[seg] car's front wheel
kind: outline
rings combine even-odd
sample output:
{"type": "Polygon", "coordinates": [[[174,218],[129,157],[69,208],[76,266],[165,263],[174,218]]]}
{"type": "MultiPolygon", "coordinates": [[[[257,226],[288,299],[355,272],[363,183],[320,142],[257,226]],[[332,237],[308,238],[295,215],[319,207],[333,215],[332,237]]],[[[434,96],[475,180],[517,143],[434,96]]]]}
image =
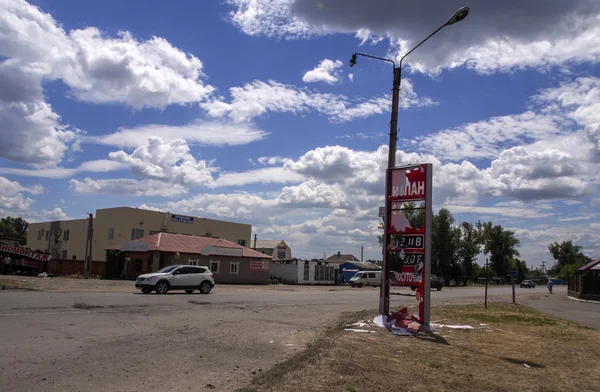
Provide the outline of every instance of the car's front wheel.
{"type": "Polygon", "coordinates": [[[155,289],[158,294],[166,294],[169,290],[169,286],[168,282],[164,281],[161,281],[156,284],[156,288],[155,289]]]}
{"type": "Polygon", "coordinates": [[[438,285],[437,287],[437,291],[441,291],[443,286],[442,285],[438,285]]]}
{"type": "Polygon", "coordinates": [[[203,282],[202,282],[199,289],[202,294],[209,294],[212,288],[212,286],[210,282],[209,281],[205,281],[203,282]]]}

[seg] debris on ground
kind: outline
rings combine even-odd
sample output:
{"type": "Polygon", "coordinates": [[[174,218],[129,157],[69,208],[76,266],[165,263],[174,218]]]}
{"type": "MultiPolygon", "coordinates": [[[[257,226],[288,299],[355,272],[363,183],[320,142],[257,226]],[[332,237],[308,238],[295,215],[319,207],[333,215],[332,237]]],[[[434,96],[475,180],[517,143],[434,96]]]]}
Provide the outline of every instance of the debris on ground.
{"type": "Polygon", "coordinates": [[[440,328],[459,329],[464,329],[466,330],[475,329],[475,328],[469,325],[456,325],[436,324],[430,324],[431,327],[436,328],[440,328]]]}
{"type": "Polygon", "coordinates": [[[531,366],[525,363],[523,363],[523,366],[526,368],[531,368],[531,366]]]}

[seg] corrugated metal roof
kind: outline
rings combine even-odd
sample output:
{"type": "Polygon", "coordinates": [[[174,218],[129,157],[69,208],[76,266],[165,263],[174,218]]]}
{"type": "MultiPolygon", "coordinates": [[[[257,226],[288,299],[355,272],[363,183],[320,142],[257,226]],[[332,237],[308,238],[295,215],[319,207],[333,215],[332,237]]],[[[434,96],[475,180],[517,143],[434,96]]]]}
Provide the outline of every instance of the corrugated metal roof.
{"type": "MultiPolygon", "coordinates": [[[[283,242],[282,240],[257,240],[256,243],[256,248],[259,249],[273,249],[283,242]]],[[[253,248],[254,246],[254,241],[251,241],[251,244],[253,248]]]]}
{"type": "Polygon", "coordinates": [[[583,271],[592,269],[595,270],[600,268],[600,259],[599,259],[592,261],[579,268],[578,267],[578,271],[583,271]]]}
{"type": "MultiPolygon", "coordinates": [[[[143,242],[148,244],[148,251],[155,251],[176,253],[201,254],[202,249],[207,246],[211,246],[217,248],[242,249],[242,257],[249,258],[272,258],[269,256],[224,239],[168,233],[161,232],[149,236],[143,237],[131,242],[143,242]]],[[[119,244],[106,248],[110,250],[120,250],[121,245],[119,244]]]]}

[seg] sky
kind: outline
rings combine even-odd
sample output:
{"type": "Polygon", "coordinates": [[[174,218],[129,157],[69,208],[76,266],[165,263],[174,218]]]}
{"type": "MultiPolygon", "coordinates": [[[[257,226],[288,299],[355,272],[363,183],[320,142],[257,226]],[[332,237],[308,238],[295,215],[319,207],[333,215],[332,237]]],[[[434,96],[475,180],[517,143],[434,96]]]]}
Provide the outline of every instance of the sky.
{"type": "Polygon", "coordinates": [[[343,0],[88,1],[70,0],[0,0],[0,216],[20,216],[32,222],[79,218],[99,208],[127,206],[248,223],[260,239],[284,239],[296,257],[312,258],[339,252],[359,255],[363,245],[366,258],[380,259],[378,207],[382,207],[391,104],[392,64],[359,56],[354,67],[348,65],[355,51],[397,60],[447,20],[461,6],[471,7],[467,19],[441,30],[403,61],[396,164],[433,163],[433,209],[448,208],[458,221],[491,221],[513,231],[521,242],[521,258],[535,267],[552,260],[547,248],[552,241],[574,240],[592,258],[600,257],[600,198],[597,193],[600,175],[600,2],[592,0],[468,1],[442,0],[377,0],[350,2],[343,0]]]}

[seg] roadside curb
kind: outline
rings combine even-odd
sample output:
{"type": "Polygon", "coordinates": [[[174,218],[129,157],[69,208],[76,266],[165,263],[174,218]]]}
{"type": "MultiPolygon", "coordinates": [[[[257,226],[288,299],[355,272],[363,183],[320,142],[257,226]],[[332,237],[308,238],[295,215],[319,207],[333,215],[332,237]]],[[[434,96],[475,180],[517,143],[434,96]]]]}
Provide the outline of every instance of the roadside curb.
{"type": "Polygon", "coordinates": [[[581,302],[585,302],[590,303],[600,304],[600,301],[588,300],[575,298],[575,297],[568,296],[566,297],[570,300],[581,302]]]}

